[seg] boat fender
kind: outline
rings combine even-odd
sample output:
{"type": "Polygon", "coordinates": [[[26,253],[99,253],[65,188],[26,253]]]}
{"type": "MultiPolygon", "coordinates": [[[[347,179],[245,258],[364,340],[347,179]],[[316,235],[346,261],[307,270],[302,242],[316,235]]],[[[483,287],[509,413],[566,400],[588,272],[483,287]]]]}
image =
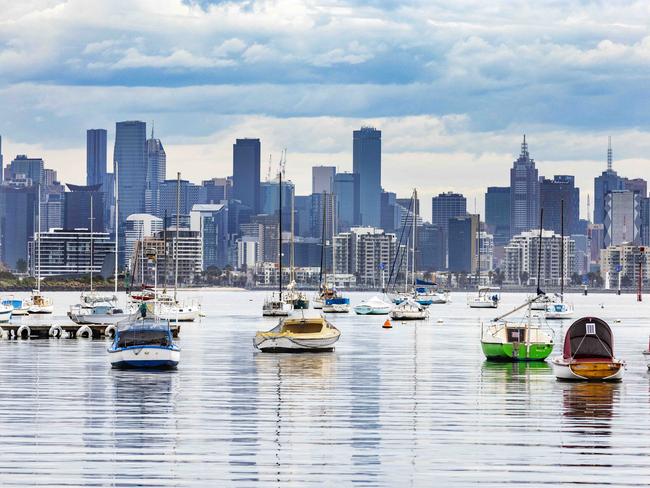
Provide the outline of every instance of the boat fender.
{"type": "Polygon", "coordinates": [[[64,332],[61,326],[55,324],[50,327],[48,333],[49,337],[58,338],[62,338],[64,333],[64,332]]]}
{"type": "Polygon", "coordinates": [[[104,333],[104,335],[110,338],[113,338],[115,335],[116,329],[115,325],[109,325],[105,328],[104,333]]]}
{"type": "Polygon", "coordinates": [[[78,338],[87,338],[92,339],[93,335],[92,329],[86,325],[83,325],[77,329],[75,336],[78,338]]]}
{"type": "Polygon", "coordinates": [[[24,324],[20,326],[16,332],[16,337],[23,339],[21,338],[29,339],[31,335],[31,329],[26,325],[24,324]]]}

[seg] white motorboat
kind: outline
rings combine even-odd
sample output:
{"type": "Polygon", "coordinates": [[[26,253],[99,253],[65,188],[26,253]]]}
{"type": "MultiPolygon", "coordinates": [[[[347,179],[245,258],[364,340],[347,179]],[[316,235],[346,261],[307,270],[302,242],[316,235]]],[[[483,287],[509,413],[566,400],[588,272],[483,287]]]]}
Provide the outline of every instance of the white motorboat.
{"type": "Polygon", "coordinates": [[[164,291],[156,296],[155,315],[162,320],[167,320],[175,322],[193,322],[199,318],[201,310],[199,302],[191,300],[180,300],[169,294],[164,291]]]}
{"type": "Polygon", "coordinates": [[[12,307],[12,316],[24,316],[29,314],[29,308],[31,304],[30,300],[25,300],[17,298],[13,296],[9,296],[8,298],[2,300],[2,305],[7,305],[12,307]]]}
{"type": "Polygon", "coordinates": [[[565,303],[559,302],[561,303],[553,303],[547,306],[545,312],[545,318],[548,320],[558,320],[571,319],[574,315],[574,311],[572,306],[565,303]]]}
{"type": "Polygon", "coordinates": [[[437,304],[446,304],[450,302],[449,292],[443,291],[434,290],[428,287],[424,286],[417,286],[414,292],[413,299],[421,305],[426,306],[437,304]]]}
{"type": "Polygon", "coordinates": [[[556,377],[561,380],[606,381],[621,381],[625,368],[625,362],[614,357],[613,344],[613,334],[607,323],[601,319],[593,317],[585,317],[575,321],[568,329],[564,340],[563,355],[552,358],[552,364],[556,377]]]}
{"type": "Polygon", "coordinates": [[[33,290],[31,298],[31,303],[28,309],[28,314],[52,314],[54,310],[54,305],[51,299],[42,295],[39,290],[33,290]]]}
{"type": "Polygon", "coordinates": [[[390,313],[390,318],[394,320],[406,321],[407,320],[426,320],[429,316],[429,312],[426,307],[420,304],[414,300],[410,298],[395,306],[390,313]]]}
{"type": "Polygon", "coordinates": [[[0,323],[4,323],[9,322],[12,316],[13,308],[13,306],[9,305],[7,305],[3,303],[4,304],[0,304],[0,323]]]}
{"type": "Polygon", "coordinates": [[[257,332],[253,342],[256,349],[265,352],[272,352],[327,351],[334,349],[334,345],[340,339],[340,331],[323,317],[307,318],[303,316],[299,318],[288,318],[280,320],[279,324],[268,332],[257,332]]]}
{"type": "Polygon", "coordinates": [[[355,306],[354,309],[355,313],[359,315],[388,315],[393,308],[393,305],[385,302],[378,297],[375,296],[355,306]]]}
{"type": "Polygon", "coordinates": [[[468,306],[471,308],[488,308],[492,309],[497,308],[500,301],[499,288],[481,287],[478,291],[478,295],[468,297],[468,306]]]}
{"type": "Polygon", "coordinates": [[[287,303],[279,296],[273,293],[270,298],[267,298],[263,304],[262,315],[266,317],[288,317],[291,311],[291,306],[287,303]]]}
{"type": "Polygon", "coordinates": [[[71,306],[67,316],[74,322],[78,324],[95,325],[115,325],[131,317],[131,314],[126,312],[118,306],[118,298],[114,295],[103,295],[95,293],[81,294],[81,299],[79,304],[71,306]]]}
{"type": "Polygon", "coordinates": [[[140,368],[145,369],[171,369],[176,368],[180,360],[180,348],[174,343],[172,333],[168,321],[164,321],[154,318],[140,317],[133,319],[129,319],[118,324],[114,339],[108,350],[110,363],[113,368],[126,369],[140,368]]]}

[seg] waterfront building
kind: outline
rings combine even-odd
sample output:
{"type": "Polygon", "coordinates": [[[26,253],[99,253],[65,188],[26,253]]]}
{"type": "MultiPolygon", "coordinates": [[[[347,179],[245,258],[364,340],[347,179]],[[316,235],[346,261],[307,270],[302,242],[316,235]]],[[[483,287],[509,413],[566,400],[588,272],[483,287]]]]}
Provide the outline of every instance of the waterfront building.
{"type": "Polygon", "coordinates": [[[448,240],[447,244],[448,250],[448,269],[450,272],[472,274],[476,272],[477,243],[478,229],[479,224],[478,215],[466,215],[466,216],[450,218],[448,224],[448,240]]]}
{"type": "Polygon", "coordinates": [[[650,248],[626,243],[622,244],[609,246],[601,250],[600,268],[601,276],[604,280],[605,288],[610,289],[618,288],[619,280],[623,287],[636,287],[640,276],[643,282],[650,277],[650,248]]]}
{"type": "Polygon", "coordinates": [[[572,272],[582,276],[588,273],[590,269],[590,261],[591,253],[589,240],[587,235],[577,234],[573,234],[571,237],[575,244],[575,253],[574,266],[572,272]]]}
{"type": "Polygon", "coordinates": [[[312,214],[314,205],[313,200],[313,195],[302,196],[297,194],[294,198],[295,222],[294,221],[295,229],[295,235],[303,237],[314,237],[313,229],[314,223],[314,217],[312,214]]]}
{"type": "Polygon", "coordinates": [[[604,243],[605,247],[627,243],[640,244],[641,218],[640,198],[639,195],[627,190],[615,190],[610,192],[605,196],[604,243]]]}
{"type": "Polygon", "coordinates": [[[600,250],[604,248],[605,234],[604,224],[589,224],[588,229],[587,235],[589,240],[590,248],[590,264],[598,264],[600,261],[600,250]]]}
{"type": "Polygon", "coordinates": [[[349,250],[352,268],[357,278],[357,283],[375,288],[379,288],[387,284],[391,265],[397,250],[397,240],[395,234],[385,233],[382,229],[370,227],[355,227],[350,230],[349,250]]]}
{"type": "Polygon", "coordinates": [[[478,244],[480,247],[480,268],[481,274],[490,272],[495,268],[494,263],[494,236],[482,230],[479,233],[479,240],[478,244]]]}
{"type": "MultiPolygon", "coordinates": [[[[506,284],[525,286],[537,286],[537,277],[539,246],[539,230],[532,230],[515,235],[505,249],[504,271],[506,284]]],[[[569,236],[562,237],[551,230],[542,230],[542,238],[540,284],[542,288],[550,286],[559,287],[563,276],[566,285],[574,268],[575,250],[575,243],[569,236]],[[561,274],[561,267],[562,244],[564,248],[564,275],[561,274]]],[[[553,290],[543,290],[549,292],[553,290]]]]}
{"type": "Polygon", "coordinates": [[[510,203],[510,187],[488,187],[485,197],[485,222],[489,230],[494,236],[494,246],[504,246],[510,241],[510,222],[511,216],[510,203]]]}
{"type": "Polygon", "coordinates": [[[27,256],[28,241],[33,235],[37,227],[36,221],[38,201],[37,187],[31,186],[16,188],[10,186],[5,183],[0,188],[0,253],[1,261],[11,269],[17,269],[20,263],[27,264],[28,254],[27,256]]]}
{"type": "Polygon", "coordinates": [[[151,237],[159,232],[163,231],[164,225],[162,219],[150,214],[134,214],[127,217],[125,224],[125,250],[127,259],[132,260],[138,242],[142,241],[146,237],[151,237]]]}
{"type": "Polygon", "coordinates": [[[334,180],[336,172],[336,166],[314,166],[312,169],[312,194],[329,193],[334,192],[334,180]]]}
{"type": "Polygon", "coordinates": [[[116,162],[118,171],[119,211],[118,218],[121,226],[125,221],[127,216],[145,212],[145,199],[147,184],[146,126],[142,121],[124,121],[116,123],[116,134],[114,148],[114,169],[116,162]]]}
{"type": "Polygon", "coordinates": [[[562,201],[564,201],[564,234],[570,234],[579,232],[579,219],[580,197],[579,189],[575,187],[575,177],[568,175],[555,175],[553,179],[540,178],[540,205],[544,210],[544,228],[555,231],[557,233],[561,233],[562,214],[561,210],[562,206],[562,201]]]}
{"type": "Polygon", "coordinates": [[[88,129],[86,135],[86,186],[103,185],[105,182],[107,171],[107,130],[103,129],[88,129]]]}
{"type": "Polygon", "coordinates": [[[333,180],[333,190],[336,200],[336,212],[338,219],[337,232],[344,232],[353,227],[360,225],[361,221],[360,212],[360,187],[358,174],[352,173],[344,172],[335,174],[333,180]]]}
{"type": "Polygon", "coordinates": [[[624,178],[620,177],[613,169],[613,154],[611,142],[611,136],[608,143],[607,158],[607,169],[599,176],[594,179],[594,224],[604,224],[606,212],[606,195],[613,191],[620,191],[625,190],[625,183],[624,178]]]}
{"type": "Polygon", "coordinates": [[[510,207],[511,215],[510,220],[511,230],[511,234],[516,235],[534,228],[538,226],[539,212],[539,177],[535,162],[530,156],[525,135],[524,135],[520,154],[517,160],[514,161],[513,166],[510,172],[510,207]]]}
{"type": "Polygon", "coordinates": [[[159,213],[158,209],[159,205],[159,186],[166,178],[166,153],[160,139],[154,138],[153,128],[152,126],[151,138],[146,141],[147,167],[147,187],[145,197],[145,207],[146,213],[158,215],[159,213]]]}
{"type": "Polygon", "coordinates": [[[228,246],[229,242],[228,225],[228,207],[224,204],[195,204],[190,213],[190,230],[198,232],[203,246],[203,266],[204,270],[211,266],[224,268],[228,263],[228,246]]]}
{"type": "Polygon", "coordinates": [[[244,205],[248,206],[253,213],[260,213],[260,160],[261,148],[260,139],[246,139],[237,139],[233,147],[233,198],[240,201],[244,205]]]}
{"type": "Polygon", "coordinates": [[[381,131],[371,127],[363,127],[359,130],[353,131],[353,172],[359,175],[360,203],[361,225],[366,226],[379,227],[381,218],[380,214],[381,204],[381,131]]]}
{"type": "MultiPolygon", "coordinates": [[[[104,220],[105,212],[105,196],[101,189],[101,184],[86,186],[67,184],[69,191],[64,194],[64,211],[63,228],[67,229],[84,228],[90,228],[91,208],[91,199],[92,205],[93,230],[99,232],[106,231],[104,220]]],[[[42,225],[44,229],[48,229],[42,225]]]]}
{"type": "Polygon", "coordinates": [[[259,242],[256,237],[244,236],[237,240],[237,261],[236,266],[238,270],[247,269],[254,269],[259,261],[259,242]]]}
{"type": "Polygon", "coordinates": [[[92,271],[95,275],[110,276],[114,269],[114,242],[106,232],[92,232],[87,228],[80,228],[76,229],[52,229],[40,233],[40,259],[38,255],[38,248],[36,244],[39,237],[38,231],[29,241],[28,248],[28,256],[29,268],[31,276],[78,276],[87,275],[92,271]],[[40,274],[38,267],[40,261],[40,274]]]}

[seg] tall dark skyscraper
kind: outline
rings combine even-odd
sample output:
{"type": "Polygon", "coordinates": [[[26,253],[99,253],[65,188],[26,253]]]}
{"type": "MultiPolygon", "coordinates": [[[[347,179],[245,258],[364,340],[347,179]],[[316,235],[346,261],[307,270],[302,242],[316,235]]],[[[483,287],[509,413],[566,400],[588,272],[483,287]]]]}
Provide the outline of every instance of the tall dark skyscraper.
{"type": "Polygon", "coordinates": [[[119,208],[119,223],[123,223],[129,215],[145,212],[145,195],[147,187],[146,132],[146,123],[139,121],[126,121],[116,123],[116,134],[114,150],[114,163],[117,162],[118,174],[119,208]]]}
{"type": "Polygon", "coordinates": [[[510,207],[510,187],[488,187],[485,197],[485,223],[489,226],[489,230],[494,236],[494,244],[497,246],[505,246],[509,241],[511,233],[510,230],[510,220],[511,216],[510,207]]]}
{"type": "Polygon", "coordinates": [[[0,228],[1,250],[0,257],[1,261],[11,268],[16,269],[19,260],[28,261],[27,248],[28,240],[32,237],[37,227],[36,222],[38,194],[36,186],[21,188],[13,188],[4,185],[0,189],[0,228]]]}
{"type": "Polygon", "coordinates": [[[562,199],[564,202],[564,231],[565,235],[575,234],[579,233],[579,210],[580,202],[579,189],[575,187],[575,177],[567,175],[555,175],[553,179],[540,179],[540,205],[544,210],[544,229],[552,230],[559,234],[561,231],[561,215],[562,199]]]}
{"type": "Polygon", "coordinates": [[[151,138],[146,141],[147,165],[147,187],[145,199],[145,208],[147,213],[157,215],[159,204],[159,187],[161,182],[165,181],[166,177],[166,153],[160,139],[155,139],[152,127],[151,138]]]}
{"type": "Polygon", "coordinates": [[[594,224],[603,224],[605,219],[606,210],[605,201],[607,194],[613,191],[618,191],[625,190],[625,184],[624,179],[619,176],[613,169],[613,155],[610,136],[609,140],[607,154],[607,169],[599,176],[594,179],[594,224]]]}
{"type": "Polygon", "coordinates": [[[364,127],[353,132],[353,172],[359,175],[360,203],[361,223],[365,226],[380,227],[381,221],[381,131],[370,127],[364,127]]]}
{"type": "Polygon", "coordinates": [[[535,161],[530,156],[526,139],[524,134],[520,155],[514,162],[513,167],[510,172],[510,190],[511,206],[510,204],[511,217],[510,222],[512,235],[517,235],[521,233],[537,227],[539,216],[539,190],[538,171],[535,166],[535,161]]]}
{"type": "Polygon", "coordinates": [[[259,139],[246,139],[237,139],[233,147],[233,198],[240,201],[251,209],[254,213],[258,213],[260,209],[260,165],[261,145],[259,139]]]}
{"type": "Polygon", "coordinates": [[[104,129],[87,129],[86,154],[86,171],[87,169],[86,185],[90,186],[93,185],[104,184],[106,180],[107,166],[107,131],[104,129]]]}
{"type": "Polygon", "coordinates": [[[64,223],[63,227],[68,230],[79,228],[83,228],[90,229],[91,205],[91,197],[92,199],[92,215],[94,219],[92,223],[94,232],[101,232],[105,231],[105,225],[104,221],[105,211],[105,195],[100,186],[96,185],[82,186],[67,184],[70,191],[64,194],[64,223]]]}
{"type": "Polygon", "coordinates": [[[7,171],[9,179],[16,180],[24,177],[30,180],[32,185],[36,186],[40,184],[44,184],[44,161],[40,158],[30,158],[25,155],[17,155],[15,159],[8,166],[7,171]]]}
{"type": "Polygon", "coordinates": [[[476,269],[477,243],[477,233],[479,224],[477,215],[467,215],[462,217],[455,217],[449,220],[448,225],[448,268],[450,272],[465,273],[474,273],[476,269]]]}
{"type": "Polygon", "coordinates": [[[360,224],[360,202],[359,179],[358,175],[354,173],[336,173],[333,179],[333,189],[336,199],[338,223],[338,232],[342,232],[349,231],[350,228],[360,224]]]}
{"type": "Polygon", "coordinates": [[[3,159],[2,144],[2,137],[0,134],[0,183],[1,185],[3,181],[4,167],[3,159]]]}
{"type": "Polygon", "coordinates": [[[450,192],[442,193],[432,198],[432,224],[441,226],[446,233],[448,229],[449,221],[451,218],[464,216],[467,214],[466,205],[466,198],[461,194],[450,192]]]}

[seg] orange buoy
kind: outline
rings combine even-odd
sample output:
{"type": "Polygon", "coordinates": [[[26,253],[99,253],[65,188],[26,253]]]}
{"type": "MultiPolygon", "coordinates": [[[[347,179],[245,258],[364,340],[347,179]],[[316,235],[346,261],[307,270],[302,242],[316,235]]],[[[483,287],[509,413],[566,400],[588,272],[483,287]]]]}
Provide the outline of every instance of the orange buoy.
{"type": "Polygon", "coordinates": [[[392,328],[392,325],[389,319],[387,319],[384,323],[382,327],[383,328],[387,329],[392,328]]]}

